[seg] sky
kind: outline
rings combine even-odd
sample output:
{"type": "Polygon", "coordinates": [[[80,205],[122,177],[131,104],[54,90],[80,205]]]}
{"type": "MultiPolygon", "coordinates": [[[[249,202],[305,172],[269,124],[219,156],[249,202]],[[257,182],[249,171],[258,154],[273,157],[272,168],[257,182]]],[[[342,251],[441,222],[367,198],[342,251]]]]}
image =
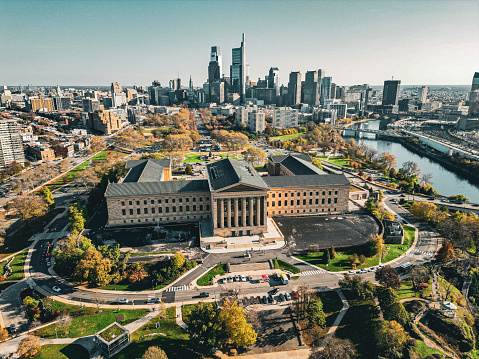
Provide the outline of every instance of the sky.
{"type": "Polygon", "coordinates": [[[290,71],[301,71],[303,78],[307,70],[324,69],[336,84],[343,86],[358,84],[380,85],[393,77],[405,85],[469,85],[475,72],[479,70],[479,0],[436,1],[432,0],[375,0],[288,1],[276,0],[237,1],[221,0],[214,1],[82,0],[0,0],[0,85],[109,85],[112,81],[125,85],[149,85],[157,79],[166,87],[169,80],[180,76],[183,85],[187,87],[190,74],[195,86],[201,86],[206,80],[211,46],[220,46],[223,56],[223,71],[228,77],[232,48],[240,46],[242,32],[246,34],[246,61],[250,64],[250,79],[264,78],[270,67],[279,67],[281,83],[287,84],[290,71]]]}

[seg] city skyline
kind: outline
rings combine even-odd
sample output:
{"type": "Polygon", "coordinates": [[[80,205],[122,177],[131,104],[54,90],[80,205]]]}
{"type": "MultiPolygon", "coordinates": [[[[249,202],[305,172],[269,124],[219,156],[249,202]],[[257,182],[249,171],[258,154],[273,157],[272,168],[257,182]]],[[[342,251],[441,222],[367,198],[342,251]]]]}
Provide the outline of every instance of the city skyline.
{"type": "Polygon", "coordinates": [[[232,49],[237,48],[243,31],[247,37],[246,63],[250,66],[250,79],[254,81],[267,75],[270,67],[278,67],[280,82],[287,85],[290,72],[299,71],[304,75],[306,71],[321,68],[339,85],[368,84],[379,86],[387,79],[399,79],[403,85],[467,85],[470,81],[470,74],[478,70],[475,61],[479,56],[479,24],[473,20],[479,3],[472,1],[455,2],[452,11],[450,3],[444,1],[412,2],[343,1],[295,2],[246,2],[188,1],[183,2],[121,1],[97,1],[94,8],[89,0],[69,3],[46,0],[41,2],[25,1],[20,2],[0,1],[0,20],[4,25],[4,50],[0,56],[0,85],[56,85],[101,86],[115,81],[130,85],[149,85],[154,80],[158,80],[166,87],[169,80],[178,76],[186,83],[190,75],[196,87],[207,81],[211,46],[220,46],[223,56],[223,73],[228,77],[232,49]],[[301,16],[293,23],[290,18],[295,11],[301,16]]]}

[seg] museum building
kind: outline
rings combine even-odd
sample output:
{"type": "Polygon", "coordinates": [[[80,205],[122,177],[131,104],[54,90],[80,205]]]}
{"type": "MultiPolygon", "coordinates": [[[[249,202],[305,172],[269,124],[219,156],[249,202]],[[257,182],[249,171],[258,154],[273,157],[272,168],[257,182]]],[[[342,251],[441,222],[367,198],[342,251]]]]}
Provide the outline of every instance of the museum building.
{"type": "Polygon", "coordinates": [[[105,194],[108,211],[108,227],[169,223],[209,221],[214,235],[224,237],[260,235],[268,231],[268,217],[316,215],[348,212],[350,181],[342,174],[328,174],[314,166],[309,155],[292,155],[272,156],[268,158],[268,176],[262,176],[248,163],[227,158],[206,165],[207,179],[171,181],[171,160],[144,160],[128,161],[127,166],[128,172],[122,182],[109,184],[105,194]]]}

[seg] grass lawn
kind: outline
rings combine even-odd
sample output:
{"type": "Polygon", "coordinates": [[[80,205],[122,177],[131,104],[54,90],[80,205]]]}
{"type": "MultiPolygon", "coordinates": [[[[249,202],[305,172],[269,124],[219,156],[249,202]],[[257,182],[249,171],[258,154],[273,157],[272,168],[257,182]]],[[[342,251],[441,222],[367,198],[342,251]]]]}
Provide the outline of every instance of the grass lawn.
{"type": "Polygon", "coordinates": [[[60,344],[54,345],[50,344],[41,346],[39,353],[34,357],[37,359],[81,359],[88,358],[89,354],[87,350],[81,346],[77,344],[60,344]]]}
{"type": "Polygon", "coordinates": [[[131,335],[132,343],[115,356],[114,359],[127,359],[138,358],[151,346],[157,346],[163,349],[166,353],[169,359],[181,359],[188,358],[193,359],[199,357],[192,351],[188,350],[189,340],[189,335],[180,327],[176,324],[175,313],[175,308],[168,308],[166,311],[166,319],[161,319],[157,316],[131,335]],[[160,323],[158,329],[155,328],[158,321],[160,323]],[[163,333],[164,335],[158,334],[163,333]]]}
{"type": "Polygon", "coordinates": [[[432,281],[430,279],[429,283],[429,287],[419,291],[415,292],[413,288],[411,280],[407,279],[401,281],[401,286],[396,292],[398,295],[399,299],[404,299],[409,298],[420,297],[421,293],[423,296],[428,297],[431,293],[431,285],[432,281]]]}
{"type": "MultiPolygon", "coordinates": [[[[345,167],[349,167],[351,161],[342,157],[336,156],[330,156],[327,162],[331,163],[335,165],[345,167]]],[[[321,161],[327,161],[325,160],[329,157],[327,156],[319,156],[315,158],[317,158],[321,161]]]]}
{"type": "Polygon", "coordinates": [[[270,138],[271,141],[282,140],[287,140],[298,137],[305,134],[307,132],[301,132],[301,133],[286,135],[281,136],[273,137],[270,138]]]}
{"type": "Polygon", "coordinates": [[[212,284],[211,282],[213,277],[217,275],[222,275],[226,274],[225,270],[224,269],[225,264],[220,263],[210,270],[197,280],[197,284],[200,286],[204,286],[212,284]]]}
{"type": "Polygon", "coordinates": [[[156,290],[164,288],[167,285],[158,285],[154,288],[151,287],[150,283],[146,282],[141,282],[139,283],[123,283],[111,284],[101,287],[99,287],[99,289],[116,291],[135,291],[152,290],[156,290]]]}
{"type": "Polygon", "coordinates": [[[350,306],[339,326],[336,332],[335,336],[341,339],[349,339],[354,343],[359,355],[358,357],[365,359],[374,357],[375,351],[375,341],[371,339],[371,335],[375,332],[378,324],[378,310],[373,300],[371,299],[360,300],[362,299],[355,299],[350,291],[345,291],[343,292],[347,299],[350,306]]]}
{"type": "Polygon", "coordinates": [[[43,231],[46,224],[50,222],[56,215],[62,213],[64,209],[58,208],[49,212],[43,216],[34,220],[29,221],[27,226],[25,226],[20,229],[13,235],[7,236],[5,240],[5,244],[0,247],[0,260],[8,256],[25,248],[31,244],[29,241],[30,237],[34,235],[43,231]]]}
{"type": "Polygon", "coordinates": [[[404,232],[404,241],[402,245],[396,244],[388,244],[385,246],[389,248],[385,257],[383,257],[382,263],[386,263],[400,256],[406,252],[412,245],[414,241],[415,237],[415,228],[406,225],[402,225],[404,232]]]}
{"type": "MultiPolygon", "coordinates": [[[[12,270],[12,274],[5,279],[7,280],[20,280],[23,278],[24,274],[24,265],[27,255],[28,251],[23,251],[15,256],[13,260],[10,264],[10,266],[12,270]]],[[[0,263],[0,275],[1,277],[4,273],[4,268],[7,263],[7,261],[3,261],[5,262],[0,263]]]]}
{"type": "Polygon", "coordinates": [[[293,265],[284,261],[275,259],[274,258],[273,262],[276,269],[286,270],[296,274],[300,273],[300,269],[293,265]]]}
{"type": "MultiPolygon", "coordinates": [[[[298,258],[316,266],[333,272],[351,270],[351,265],[348,259],[350,253],[338,252],[335,258],[330,260],[328,267],[324,262],[323,256],[324,252],[315,252],[313,253],[309,253],[306,255],[301,255],[295,256],[298,258]]],[[[367,257],[365,262],[362,264],[356,263],[356,269],[368,268],[379,264],[379,256],[375,256],[373,257],[367,257]]]]}
{"type": "Polygon", "coordinates": [[[414,351],[422,358],[424,358],[430,355],[437,354],[443,355],[444,353],[436,349],[426,346],[425,342],[420,340],[416,340],[416,344],[414,348],[414,351]]]}
{"type": "Polygon", "coordinates": [[[52,301],[45,305],[54,310],[68,310],[72,319],[66,330],[55,324],[50,325],[37,331],[37,335],[44,338],[56,338],[55,329],[57,327],[57,333],[59,338],[65,338],[67,337],[74,338],[93,334],[103,329],[114,322],[119,315],[124,315],[124,320],[119,323],[124,325],[134,321],[140,318],[150,311],[146,309],[136,309],[132,310],[124,309],[117,311],[114,309],[100,309],[95,308],[74,306],[55,301],[52,301]]]}

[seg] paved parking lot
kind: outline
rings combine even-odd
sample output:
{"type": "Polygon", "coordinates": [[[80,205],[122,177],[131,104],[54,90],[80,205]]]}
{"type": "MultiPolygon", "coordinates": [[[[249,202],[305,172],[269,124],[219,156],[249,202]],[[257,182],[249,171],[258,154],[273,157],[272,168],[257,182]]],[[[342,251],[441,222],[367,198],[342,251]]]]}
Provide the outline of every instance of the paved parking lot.
{"type": "Polygon", "coordinates": [[[312,245],[320,246],[318,248],[325,248],[333,245],[337,247],[344,246],[349,246],[361,244],[366,242],[372,234],[377,234],[379,227],[371,216],[367,214],[349,214],[347,215],[341,215],[301,217],[275,217],[274,220],[283,234],[288,247],[293,250],[303,250],[307,249],[312,245]]]}

